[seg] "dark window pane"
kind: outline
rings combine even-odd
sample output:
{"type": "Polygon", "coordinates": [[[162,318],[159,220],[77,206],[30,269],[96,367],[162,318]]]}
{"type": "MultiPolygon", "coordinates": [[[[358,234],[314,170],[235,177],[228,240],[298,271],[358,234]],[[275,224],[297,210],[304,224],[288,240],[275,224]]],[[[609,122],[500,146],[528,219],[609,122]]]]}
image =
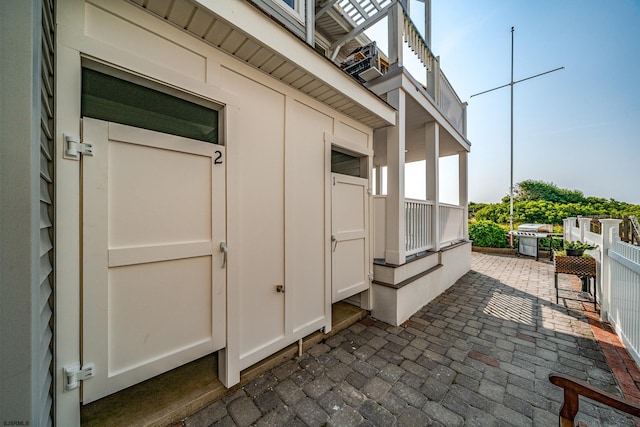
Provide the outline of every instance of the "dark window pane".
{"type": "Polygon", "coordinates": [[[360,158],[332,150],[331,155],[331,171],[334,173],[338,173],[357,177],[361,177],[360,162],[360,158]]]}
{"type": "Polygon", "coordinates": [[[128,125],[217,144],[218,140],[218,112],[210,108],[108,75],[83,67],[82,74],[82,88],[81,111],[82,116],[128,125]]]}

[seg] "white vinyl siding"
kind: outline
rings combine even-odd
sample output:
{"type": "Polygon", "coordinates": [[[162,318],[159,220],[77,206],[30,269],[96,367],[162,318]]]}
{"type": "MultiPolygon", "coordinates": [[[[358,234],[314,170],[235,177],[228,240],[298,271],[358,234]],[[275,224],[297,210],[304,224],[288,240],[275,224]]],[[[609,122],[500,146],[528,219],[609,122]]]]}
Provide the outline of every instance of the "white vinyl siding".
{"type": "Polygon", "coordinates": [[[38,324],[39,338],[38,355],[40,359],[36,378],[39,383],[37,391],[38,401],[33,403],[39,410],[37,425],[42,426],[52,425],[53,388],[52,383],[53,349],[53,273],[54,229],[52,220],[53,206],[53,145],[54,123],[54,7],[53,0],[43,0],[42,9],[41,77],[41,117],[40,160],[40,287],[39,299],[40,317],[38,324]]]}
{"type": "Polygon", "coordinates": [[[3,136],[0,160],[0,239],[2,246],[0,260],[0,420],[5,425],[53,426],[53,248],[55,240],[53,230],[53,192],[54,78],[54,0],[22,0],[18,1],[0,1],[0,81],[2,96],[0,100],[0,126],[3,136]]]}

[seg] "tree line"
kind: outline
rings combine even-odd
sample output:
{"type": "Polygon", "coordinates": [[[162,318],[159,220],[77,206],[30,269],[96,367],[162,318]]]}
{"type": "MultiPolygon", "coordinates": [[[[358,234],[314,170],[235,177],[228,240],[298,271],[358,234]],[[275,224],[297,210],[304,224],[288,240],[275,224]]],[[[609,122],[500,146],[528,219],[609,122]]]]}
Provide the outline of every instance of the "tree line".
{"type": "MultiPolygon", "coordinates": [[[[551,183],[533,180],[526,180],[516,184],[514,191],[514,223],[537,223],[561,225],[564,218],[580,216],[603,216],[621,218],[633,215],[640,218],[640,206],[614,200],[595,197],[585,197],[582,191],[562,189],[551,183]]],[[[500,224],[508,224],[510,207],[508,194],[498,203],[493,204],[469,203],[469,217],[479,221],[485,220],[500,224]]]]}

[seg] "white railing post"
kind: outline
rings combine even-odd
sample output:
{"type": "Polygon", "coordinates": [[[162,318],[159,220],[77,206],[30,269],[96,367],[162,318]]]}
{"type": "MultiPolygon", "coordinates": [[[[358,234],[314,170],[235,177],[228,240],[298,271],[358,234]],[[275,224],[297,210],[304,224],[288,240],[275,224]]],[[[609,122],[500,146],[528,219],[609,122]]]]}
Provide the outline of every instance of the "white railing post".
{"type": "Polygon", "coordinates": [[[442,77],[440,69],[440,58],[438,55],[433,62],[433,67],[435,72],[434,99],[439,107],[441,104],[441,83],[442,77]]]}
{"type": "Polygon", "coordinates": [[[569,218],[565,218],[563,221],[563,240],[567,241],[571,241],[572,232],[573,224],[575,224],[576,217],[570,217],[569,218]]]}
{"type": "Polygon", "coordinates": [[[404,25],[404,13],[401,4],[398,3],[390,8],[387,16],[388,32],[388,59],[390,67],[394,69],[402,66],[403,62],[403,37],[402,37],[404,25]]]}
{"type": "Polygon", "coordinates": [[[618,219],[601,219],[599,220],[602,225],[602,238],[601,257],[601,300],[600,304],[601,306],[600,317],[602,321],[607,321],[611,306],[611,260],[608,252],[614,241],[619,239],[619,224],[623,221],[618,219]]]}
{"type": "Polygon", "coordinates": [[[589,231],[591,219],[589,218],[579,218],[578,220],[580,232],[580,242],[584,242],[585,240],[585,231],[589,231]]]}
{"type": "Polygon", "coordinates": [[[468,125],[467,116],[467,112],[468,102],[465,102],[461,105],[463,105],[463,126],[462,131],[464,136],[466,137],[467,135],[467,123],[468,125]]]}

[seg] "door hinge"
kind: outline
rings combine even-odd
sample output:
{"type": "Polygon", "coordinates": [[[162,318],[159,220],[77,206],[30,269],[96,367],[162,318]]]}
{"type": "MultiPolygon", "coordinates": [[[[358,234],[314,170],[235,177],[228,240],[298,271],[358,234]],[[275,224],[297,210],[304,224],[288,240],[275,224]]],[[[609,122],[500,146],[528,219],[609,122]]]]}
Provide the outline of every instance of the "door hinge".
{"type": "Polygon", "coordinates": [[[89,363],[81,367],[80,364],[71,365],[63,368],[64,370],[64,376],[65,382],[64,387],[65,391],[73,390],[79,387],[80,382],[94,377],[95,373],[95,367],[93,363],[89,363]]]}
{"type": "Polygon", "coordinates": [[[63,157],[67,159],[76,160],[80,160],[80,155],[93,156],[94,151],[93,144],[89,143],[81,142],[80,138],[73,136],[68,135],[64,135],[65,144],[65,148],[63,157]]]}

